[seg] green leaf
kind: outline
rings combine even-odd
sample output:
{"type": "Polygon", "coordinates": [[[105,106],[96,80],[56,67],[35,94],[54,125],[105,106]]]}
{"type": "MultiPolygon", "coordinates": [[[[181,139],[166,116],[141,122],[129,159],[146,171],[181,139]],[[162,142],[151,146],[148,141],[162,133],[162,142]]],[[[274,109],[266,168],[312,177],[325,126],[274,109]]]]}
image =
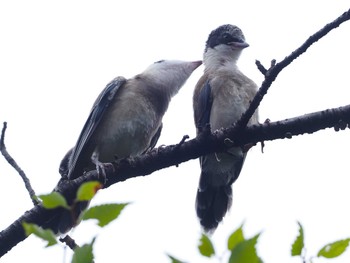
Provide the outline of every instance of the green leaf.
{"type": "Polygon", "coordinates": [[[56,244],[57,242],[56,238],[53,232],[49,229],[45,230],[38,226],[39,225],[23,222],[22,224],[25,231],[25,233],[28,237],[31,234],[33,234],[47,242],[46,248],[47,247],[48,247],[56,244]]]}
{"type": "Polygon", "coordinates": [[[98,190],[102,188],[102,184],[100,182],[96,181],[90,181],[92,182],[87,182],[81,185],[78,190],[77,193],[77,200],[80,201],[90,201],[94,196],[98,190]]]}
{"type": "Polygon", "coordinates": [[[229,263],[262,263],[262,260],[258,257],[257,252],[255,246],[260,235],[260,233],[252,238],[247,240],[245,240],[237,244],[231,251],[231,255],[229,261],[229,263]]]}
{"type": "Polygon", "coordinates": [[[93,261],[93,244],[95,241],[95,239],[94,238],[90,244],[86,244],[80,247],[78,247],[74,250],[74,254],[71,263],[92,263],[93,261]]]}
{"type": "Polygon", "coordinates": [[[67,209],[69,209],[69,207],[64,196],[57,192],[52,192],[52,193],[45,195],[39,195],[39,197],[42,201],[43,207],[47,209],[53,209],[59,207],[63,207],[67,209]]]}
{"type": "Polygon", "coordinates": [[[299,234],[296,239],[292,245],[291,254],[293,256],[301,256],[303,248],[304,248],[304,233],[303,228],[300,222],[298,222],[299,228],[299,234]]]}
{"type": "Polygon", "coordinates": [[[210,257],[215,254],[215,251],[212,243],[208,236],[204,234],[202,234],[198,248],[200,252],[203,256],[210,257]]]}
{"type": "Polygon", "coordinates": [[[228,243],[227,246],[230,251],[239,243],[245,240],[243,232],[243,223],[237,230],[232,233],[228,239],[228,243]]]}
{"type": "Polygon", "coordinates": [[[101,228],[108,224],[119,216],[124,207],[128,205],[128,203],[123,203],[125,204],[106,204],[92,207],[87,210],[84,214],[82,219],[84,220],[91,219],[96,219],[99,221],[98,224],[101,228]]]}
{"type": "Polygon", "coordinates": [[[350,241],[350,237],[349,239],[346,239],[338,241],[328,244],[321,249],[318,253],[317,255],[318,257],[333,258],[340,256],[346,249],[348,246],[350,241]]]}
{"type": "Polygon", "coordinates": [[[172,256],[168,254],[167,255],[171,261],[171,263],[186,263],[183,261],[179,260],[172,256]]]}

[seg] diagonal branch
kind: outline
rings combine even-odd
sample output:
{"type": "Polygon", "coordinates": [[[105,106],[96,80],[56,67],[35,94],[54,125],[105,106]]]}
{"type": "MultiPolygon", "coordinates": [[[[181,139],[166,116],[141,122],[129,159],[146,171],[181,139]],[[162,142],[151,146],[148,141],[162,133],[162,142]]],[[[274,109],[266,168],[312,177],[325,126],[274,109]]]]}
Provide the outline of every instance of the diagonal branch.
{"type": "MultiPolygon", "coordinates": [[[[146,155],[122,160],[114,164],[115,171],[111,173],[107,176],[107,180],[106,188],[115,183],[137,176],[142,176],[150,174],[155,171],[193,159],[195,159],[201,156],[218,151],[223,151],[233,146],[241,146],[250,143],[254,144],[258,142],[272,140],[290,138],[297,135],[310,134],[326,128],[345,129],[350,123],[350,105],[342,107],[330,109],[280,121],[250,126],[246,128],[243,133],[232,127],[225,129],[218,130],[214,134],[210,134],[203,137],[198,137],[178,145],[172,145],[156,149],[146,155]],[[229,145],[225,142],[228,137],[233,142],[229,145]]],[[[82,181],[90,181],[88,174],[82,181]]]]}
{"type": "Polygon", "coordinates": [[[7,124],[8,123],[4,122],[0,140],[0,151],[6,160],[18,173],[21,177],[29,194],[32,201],[34,205],[38,204],[35,193],[30,183],[29,179],[24,172],[15,161],[8,152],[7,150],[4,142],[5,138],[5,133],[7,128],[7,124]]]}
{"type": "Polygon", "coordinates": [[[350,19],[350,9],[340,16],[333,21],[329,23],[317,32],[311,36],[298,48],[280,62],[279,61],[276,65],[274,60],[271,66],[267,71],[259,61],[256,62],[258,69],[264,74],[265,78],[259,90],[250,105],[247,111],[243,114],[241,118],[237,123],[237,129],[241,129],[247,126],[248,122],[260,104],[264,96],[266,95],[269,88],[280,72],[302,54],[313,44],[329,33],[332,30],[336,28],[341,24],[346,21],[350,19]]]}
{"type": "MultiPolygon", "coordinates": [[[[312,133],[322,129],[333,127],[336,129],[342,129],[349,127],[350,119],[350,105],[342,107],[309,114],[281,121],[246,127],[249,120],[259,105],[263,97],[279,73],[295,59],[307,50],[307,48],[345,21],[350,20],[350,10],[349,10],[308,39],[302,46],[293,52],[282,61],[274,65],[267,70],[265,74],[265,79],[246,113],[242,117],[235,126],[225,129],[218,130],[213,134],[209,133],[205,133],[194,139],[185,142],[184,139],[180,144],[158,148],[144,155],[133,158],[124,159],[117,162],[113,165],[113,169],[106,169],[107,182],[105,188],[117,183],[134,177],[148,175],[155,171],[193,159],[195,159],[202,155],[224,150],[229,147],[262,141],[286,138],[290,138],[295,135],[307,133],[312,133]],[[227,141],[230,141],[230,146],[226,145],[227,141]]],[[[37,205],[25,213],[7,228],[0,232],[0,257],[8,252],[13,247],[26,238],[22,225],[22,221],[43,225],[62,213],[61,209],[46,210],[41,205],[37,205]]],[[[76,191],[81,184],[87,181],[96,180],[101,180],[95,171],[91,171],[83,176],[71,181],[61,181],[57,188],[65,197],[74,198],[76,191]]],[[[259,68],[264,72],[264,67],[259,68]]]]}
{"type": "MultiPolygon", "coordinates": [[[[210,133],[176,145],[172,145],[155,149],[147,154],[132,158],[123,159],[113,164],[112,170],[107,166],[106,173],[107,179],[106,188],[116,183],[135,177],[148,175],[158,170],[197,158],[200,156],[217,151],[221,151],[229,147],[262,141],[289,138],[293,136],[308,133],[312,133],[324,129],[333,127],[337,130],[349,127],[350,119],[350,105],[338,108],[330,109],[280,121],[262,124],[246,127],[243,133],[238,131],[234,126],[226,129],[217,130],[214,134],[210,133]],[[228,137],[233,144],[228,146],[225,142],[228,137]]],[[[21,224],[23,221],[43,225],[52,219],[60,215],[62,209],[47,210],[38,205],[25,213],[7,228],[0,233],[0,257],[5,254],[13,247],[26,238],[21,224]]],[[[83,176],[71,181],[62,181],[57,188],[60,193],[69,198],[74,198],[76,192],[79,186],[83,183],[89,181],[101,180],[96,171],[91,171],[83,176]]]]}

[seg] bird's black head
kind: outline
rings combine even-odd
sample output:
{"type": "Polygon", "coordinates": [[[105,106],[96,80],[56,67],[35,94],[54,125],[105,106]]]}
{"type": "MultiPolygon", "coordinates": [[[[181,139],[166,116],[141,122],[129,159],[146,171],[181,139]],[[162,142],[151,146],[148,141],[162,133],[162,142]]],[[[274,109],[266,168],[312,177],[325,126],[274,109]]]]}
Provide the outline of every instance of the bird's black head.
{"type": "Polygon", "coordinates": [[[236,49],[242,49],[249,46],[245,41],[245,38],[241,29],[236,26],[228,24],[220,26],[211,32],[206,43],[205,52],[209,48],[214,48],[219,45],[222,44],[231,46],[236,49]]]}

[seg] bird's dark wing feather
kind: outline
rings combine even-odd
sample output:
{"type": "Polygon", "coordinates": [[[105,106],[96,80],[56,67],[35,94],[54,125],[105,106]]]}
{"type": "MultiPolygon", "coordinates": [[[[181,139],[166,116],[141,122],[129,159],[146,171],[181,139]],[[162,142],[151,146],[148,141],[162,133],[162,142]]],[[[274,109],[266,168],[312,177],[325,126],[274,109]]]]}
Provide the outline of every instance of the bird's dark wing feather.
{"type": "Polygon", "coordinates": [[[203,128],[208,124],[210,123],[210,116],[212,104],[211,87],[208,79],[204,84],[202,88],[200,89],[198,97],[197,112],[196,123],[198,128],[203,128]]]}
{"type": "Polygon", "coordinates": [[[148,149],[145,151],[143,152],[145,153],[150,150],[152,150],[155,146],[161,134],[162,129],[163,125],[162,122],[161,124],[154,136],[152,138],[148,149]]]}
{"type": "Polygon", "coordinates": [[[93,135],[103,116],[106,110],[110,105],[110,103],[114,98],[119,88],[125,84],[126,80],[124,77],[117,77],[111,81],[100,94],[95,102],[87,120],[81,132],[77,142],[73,150],[70,161],[69,166],[69,173],[68,178],[73,179],[81,175],[77,172],[83,172],[79,169],[76,167],[79,166],[79,159],[83,156],[85,151],[89,149],[90,143],[90,139],[93,135]]]}

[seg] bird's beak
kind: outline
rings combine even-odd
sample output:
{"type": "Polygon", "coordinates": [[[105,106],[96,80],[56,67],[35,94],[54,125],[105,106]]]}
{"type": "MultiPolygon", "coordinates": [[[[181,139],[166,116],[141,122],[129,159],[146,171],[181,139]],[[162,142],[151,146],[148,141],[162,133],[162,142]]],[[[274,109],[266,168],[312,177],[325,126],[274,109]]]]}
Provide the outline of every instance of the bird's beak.
{"type": "Polygon", "coordinates": [[[244,42],[231,42],[228,44],[236,49],[243,49],[249,47],[249,44],[247,42],[243,41],[244,42]]]}

